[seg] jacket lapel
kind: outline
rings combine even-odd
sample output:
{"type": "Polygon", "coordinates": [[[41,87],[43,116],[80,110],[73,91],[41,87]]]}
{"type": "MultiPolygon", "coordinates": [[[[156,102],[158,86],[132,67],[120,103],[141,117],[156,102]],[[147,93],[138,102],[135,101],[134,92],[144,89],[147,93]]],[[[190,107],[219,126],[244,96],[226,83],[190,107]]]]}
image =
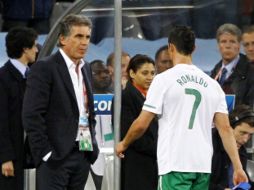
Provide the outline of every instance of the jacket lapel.
{"type": "Polygon", "coordinates": [[[21,95],[20,98],[22,102],[23,100],[23,96],[25,92],[26,84],[26,79],[24,79],[22,74],[20,72],[10,61],[10,59],[6,64],[6,66],[12,77],[12,78],[18,82],[18,87],[21,95]]]}
{"type": "Polygon", "coordinates": [[[11,74],[16,80],[20,81],[24,80],[23,76],[22,75],[13,65],[10,61],[10,59],[6,64],[6,66],[11,74]]]}
{"type": "Polygon", "coordinates": [[[81,70],[83,75],[83,78],[85,85],[87,93],[88,101],[89,112],[91,112],[93,110],[91,102],[93,102],[92,92],[92,88],[89,82],[90,81],[88,77],[88,73],[85,68],[87,63],[85,63],[85,64],[82,68],[81,70]]]}
{"type": "Polygon", "coordinates": [[[59,51],[58,53],[57,51],[56,56],[56,60],[58,63],[58,70],[66,88],[71,97],[73,98],[76,103],[76,107],[78,108],[78,104],[76,98],[74,89],[70,75],[66,64],[65,61],[59,51]]]}
{"type": "Polygon", "coordinates": [[[235,67],[232,74],[231,74],[227,80],[227,81],[232,82],[235,78],[239,77],[242,80],[246,79],[245,72],[246,74],[247,65],[247,61],[240,53],[240,58],[235,67]]]}

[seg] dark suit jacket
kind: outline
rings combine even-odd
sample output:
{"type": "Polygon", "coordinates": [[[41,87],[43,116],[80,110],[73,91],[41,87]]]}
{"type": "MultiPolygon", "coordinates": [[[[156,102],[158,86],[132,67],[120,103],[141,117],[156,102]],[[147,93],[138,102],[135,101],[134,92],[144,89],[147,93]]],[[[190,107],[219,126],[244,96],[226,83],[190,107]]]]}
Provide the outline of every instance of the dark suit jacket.
{"type": "MultiPolygon", "coordinates": [[[[223,190],[228,187],[228,169],[231,163],[231,162],[223,146],[222,141],[217,130],[218,129],[213,129],[213,147],[214,151],[212,161],[212,171],[211,175],[210,182],[209,190],[223,190]]],[[[242,165],[245,172],[246,172],[247,160],[248,158],[246,150],[244,146],[242,146],[239,150],[239,154],[242,165]]],[[[253,190],[254,189],[253,184],[251,184],[252,186],[251,190],[253,190]]]]}
{"type": "MultiPolygon", "coordinates": [[[[12,160],[14,164],[14,168],[16,177],[20,177],[21,183],[11,189],[17,189],[21,188],[23,183],[23,167],[24,133],[21,118],[22,105],[25,88],[26,81],[23,77],[21,73],[14,67],[9,60],[0,70],[0,167],[3,162],[12,160]]],[[[0,184],[1,189],[2,187],[3,184],[0,184]]],[[[6,186],[5,189],[9,189],[6,186]]]]}
{"type": "MultiPolygon", "coordinates": [[[[151,123],[148,129],[143,136],[138,139],[131,144],[125,153],[125,157],[122,161],[122,172],[121,170],[122,179],[121,183],[122,187],[121,190],[138,190],[142,189],[149,190],[156,190],[157,188],[158,175],[156,149],[157,150],[158,124],[155,118],[151,123]]],[[[145,99],[139,91],[129,82],[128,82],[125,89],[123,90],[122,97],[121,120],[121,139],[125,136],[132,123],[139,115],[142,109],[145,99]]]]}
{"type": "MultiPolygon", "coordinates": [[[[223,89],[226,94],[235,94],[236,96],[236,105],[245,104],[252,106],[253,106],[254,100],[254,67],[250,64],[249,64],[245,55],[240,54],[240,58],[233,72],[229,77],[224,83],[222,86],[223,89]]],[[[222,61],[220,61],[214,68],[211,73],[211,77],[214,78],[217,74],[222,66],[222,61]]]]}
{"type": "Polygon", "coordinates": [[[12,160],[21,159],[23,148],[24,137],[24,133],[21,119],[22,103],[25,90],[25,80],[20,72],[12,65],[9,60],[0,70],[0,113],[1,111],[0,118],[0,163],[12,160]]]}
{"type": "MultiPolygon", "coordinates": [[[[23,112],[23,121],[24,127],[28,135],[31,147],[31,151],[35,161],[35,164],[38,165],[46,154],[52,151],[52,156],[48,159],[55,161],[61,160],[69,154],[75,145],[75,139],[77,134],[79,119],[79,111],[73,86],[69,72],[65,62],[59,51],[54,54],[39,61],[33,65],[27,81],[27,88],[24,99],[23,112]]],[[[83,156],[87,156],[88,160],[92,163],[97,159],[98,153],[98,147],[95,138],[95,121],[94,117],[95,117],[92,92],[90,83],[91,75],[88,64],[86,64],[82,69],[83,76],[87,91],[88,100],[89,118],[90,129],[94,151],[90,152],[85,152],[83,156]]]]}

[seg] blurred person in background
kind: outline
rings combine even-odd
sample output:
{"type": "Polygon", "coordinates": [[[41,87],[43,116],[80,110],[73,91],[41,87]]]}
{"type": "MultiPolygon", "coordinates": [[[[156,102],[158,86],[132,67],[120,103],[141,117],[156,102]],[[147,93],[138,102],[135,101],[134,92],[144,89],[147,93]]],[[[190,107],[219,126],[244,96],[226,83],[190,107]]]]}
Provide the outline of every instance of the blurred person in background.
{"type": "MultiPolygon", "coordinates": [[[[101,60],[95,60],[90,63],[90,64],[92,72],[92,83],[93,93],[96,94],[108,94],[112,93],[111,89],[111,85],[112,81],[107,67],[105,63],[101,60]]],[[[99,113],[95,115],[96,124],[95,128],[96,134],[96,139],[98,143],[98,145],[100,149],[105,147],[108,148],[113,148],[114,141],[113,140],[113,132],[111,120],[112,118],[110,114],[108,115],[103,115],[99,113]]],[[[97,159],[93,165],[91,165],[91,173],[96,189],[97,190],[101,190],[102,182],[106,164],[105,155],[102,153],[100,153],[97,159]]]]}
{"type": "MultiPolygon", "coordinates": [[[[157,144],[157,135],[158,125],[156,117],[150,124],[148,129],[144,135],[139,139],[134,142],[126,151],[125,157],[122,161],[121,170],[121,190],[138,190],[142,189],[149,190],[157,190],[158,175],[157,162],[156,156],[157,144]]],[[[153,60],[149,57],[145,55],[138,54],[131,58],[130,62],[127,68],[128,80],[126,87],[122,92],[121,120],[121,129],[120,127],[121,135],[121,139],[123,139],[131,125],[132,122],[137,118],[140,113],[142,109],[143,104],[146,98],[146,94],[151,83],[155,75],[155,65],[153,60]]]]}
{"type": "Polygon", "coordinates": [[[25,160],[24,133],[21,117],[23,99],[26,87],[26,80],[29,68],[28,67],[28,62],[34,62],[36,58],[36,54],[38,50],[36,44],[37,34],[33,29],[24,27],[15,27],[9,31],[6,37],[6,48],[9,59],[4,66],[0,68],[0,119],[0,164],[1,168],[0,181],[0,190],[24,190],[24,166],[23,161],[25,160]]]}
{"type": "MultiPolygon", "coordinates": [[[[210,181],[210,185],[209,190],[230,190],[234,186],[233,181],[233,171],[232,164],[223,146],[222,141],[220,137],[217,129],[213,128],[213,147],[214,151],[212,161],[212,171],[210,181]]],[[[254,132],[254,113],[253,109],[249,106],[245,105],[239,105],[229,114],[230,124],[233,129],[234,136],[236,141],[239,154],[240,158],[243,168],[246,173],[247,161],[248,157],[245,145],[250,139],[254,132]]],[[[254,189],[253,182],[252,184],[252,190],[254,189]]]]}
{"type": "Polygon", "coordinates": [[[211,77],[218,81],[226,94],[233,94],[236,96],[235,103],[237,105],[241,104],[245,104],[253,106],[254,100],[254,68],[249,63],[245,55],[240,53],[240,46],[242,34],[240,29],[235,25],[227,23],[220,26],[217,31],[216,36],[218,46],[222,59],[215,66],[211,72],[211,77]]]}
{"type": "Polygon", "coordinates": [[[168,51],[168,46],[166,45],[161,47],[157,50],[157,51],[155,55],[155,64],[156,74],[158,74],[168,69],[173,67],[173,64],[171,60],[170,59],[168,51]]]}
{"type": "MultiPolygon", "coordinates": [[[[128,79],[127,75],[128,77],[127,71],[126,71],[131,57],[130,56],[128,53],[124,52],[122,52],[121,63],[121,84],[123,89],[125,88],[127,80],[128,80],[128,79]]],[[[112,87],[111,87],[113,90],[114,86],[114,69],[115,59],[115,55],[113,51],[108,57],[107,60],[106,64],[110,73],[110,75],[112,79],[112,87]]]]}
{"type": "Polygon", "coordinates": [[[249,62],[252,64],[254,64],[254,25],[250,25],[252,26],[248,26],[243,29],[242,39],[242,43],[244,50],[245,53],[247,57],[249,62]]]}
{"type": "Polygon", "coordinates": [[[111,89],[110,87],[112,83],[112,79],[110,75],[110,73],[105,63],[101,60],[95,60],[90,63],[90,64],[92,72],[92,76],[93,92],[95,94],[101,94],[112,93],[111,89]]]}

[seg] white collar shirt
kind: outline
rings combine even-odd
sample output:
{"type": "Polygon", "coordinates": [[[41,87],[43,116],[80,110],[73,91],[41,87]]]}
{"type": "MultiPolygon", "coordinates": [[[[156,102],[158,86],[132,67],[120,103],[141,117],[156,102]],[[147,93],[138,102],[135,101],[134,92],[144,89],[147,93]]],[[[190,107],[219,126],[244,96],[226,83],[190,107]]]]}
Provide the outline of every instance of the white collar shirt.
{"type": "Polygon", "coordinates": [[[22,74],[23,78],[26,78],[25,74],[26,70],[28,67],[29,66],[27,66],[19,61],[20,60],[14,59],[10,59],[10,61],[15,68],[22,74]]]}
{"type": "Polygon", "coordinates": [[[66,54],[61,48],[60,51],[60,52],[64,59],[70,75],[72,82],[76,98],[79,110],[80,116],[84,116],[84,113],[85,115],[87,111],[86,108],[86,96],[85,91],[86,93],[85,86],[85,85],[83,81],[83,76],[81,70],[81,69],[84,65],[85,64],[83,60],[81,58],[79,66],[78,64],[77,66],[66,54]],[[78,65],[78,73],[76,73],[76,70],[75,70],[78,65]]]}
{"type": "Polygon", "coordinates": [[[226,78],[226,79],[233,73],[234,69],[238,62],[240,58],[239,54],[238,56],[229,63],[225,65],[223,62],[221,69],[221,71],[224,67],[225,68],[227,69],[226,78]]]}

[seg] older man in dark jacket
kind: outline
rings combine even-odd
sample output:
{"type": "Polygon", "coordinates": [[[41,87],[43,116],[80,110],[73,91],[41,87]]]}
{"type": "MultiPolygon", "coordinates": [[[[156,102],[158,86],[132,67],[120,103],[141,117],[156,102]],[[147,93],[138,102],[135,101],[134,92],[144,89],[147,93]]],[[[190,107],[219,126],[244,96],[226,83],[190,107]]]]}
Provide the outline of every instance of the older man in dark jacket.
{"type": "Polygon", "coordinates": [[[217,41],[218,45],[222,58],[215,66],[211,73],[211,77],[218,81],[226,94],[235,94],[236,98],[236,105],[242,104],[246,104],[252,106],[253,106],[254,94],[254,70],[253,65],[249,64],[247,59],[245,55],[240,54],[240,49],[241,33],[240,29],[236,26],[232,24],[225,24],[220,26],[217,32],[217,41]]]}

